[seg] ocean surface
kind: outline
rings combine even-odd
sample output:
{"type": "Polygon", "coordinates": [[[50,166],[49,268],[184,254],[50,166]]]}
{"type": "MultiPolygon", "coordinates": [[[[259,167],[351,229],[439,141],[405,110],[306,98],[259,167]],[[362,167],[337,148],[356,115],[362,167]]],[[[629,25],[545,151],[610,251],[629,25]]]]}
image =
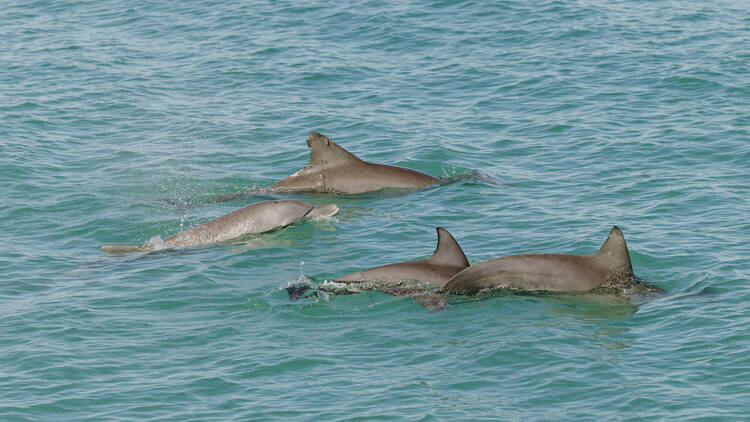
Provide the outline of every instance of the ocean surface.
{"type": "Polygon", "coordinates": [[[738,421],[750,419],[750,9],[746,1],[416,1],[290,2],[5,0],[0,7],[0,421],[418,420],[423,421],[649,420],[738,421]],[[646,300],[591,295],[501,294],[452,298],[445,309],[430,312],[413,299],[372,292],[356,295],[316,295],[291,303],[284,288],[295,283],[318,283],[367,267],[431,256],[437,225],[453,233],[472,263],[505,255],[533,252],[587,254],[598,250],[613,224],[623,228],[636,274],[668,292],[646,300]],[[104,243],[139,243],[167,236],[246,205],[277,196],[257,192],[308,163],[307,134],[315,129],[365,160],[409,167],[440,177],[467,176],[456,182],[405,194],[390,192],[348,197],[295,196],[316,204],[335,202],[342,211],[331,221],[307,222],[232,244],[126,255],[105,255],[97,248],[104,243]]]}

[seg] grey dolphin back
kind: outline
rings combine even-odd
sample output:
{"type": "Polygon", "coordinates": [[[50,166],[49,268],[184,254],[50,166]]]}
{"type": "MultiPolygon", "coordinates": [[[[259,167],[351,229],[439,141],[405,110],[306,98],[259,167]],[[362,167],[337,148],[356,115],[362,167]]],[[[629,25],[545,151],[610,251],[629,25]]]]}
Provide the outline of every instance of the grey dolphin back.
{"type": "Polygon", "coordinates": [[[504,256],[480,262],[460,272],[446,282],[442,289],[445,293],[462,294],[473,294],[483,290],[498,288],[507,288],[530,291],[587,291],[602,288],[617,293],[632,290],[634,276],[625,239],[620,229],[614,226],[605,242],[595,253],[588,255],[548,254],[528,254],[504,256]]]}
{"type": "Polygon", "coordinates": [[[427,260],[431,263],[438,265],[452,266],[465,268],[470,266],[469,262],[466,257],[462,249],[455,239],[447,230],[442,227],[436,227],[438,241],[434,254],[427,260]]]}
{"type": "Polygon", "coordinates": [[[359,162],[363,161],[353,154],[341,147],[323,134],[312,131],[309,135],[307,142],[310,149],[310,158],[307,169],[322,169],[352,162],[359,162]]]}
{"type": "Polygon", "coordinates": [[[305,167],[291,175],[269,186],[270,190],[281,193],[304,192],[322,192],[332,194],[358,194],[375,191],[387,188],[404,189],[414,189],[438,183],[440,179],[419,171],[403,167],[366,162],[338,145],[329,138],[317,132],[312,131],[308,136],[307,144],[310,149],[310,160],[305,167]]]}
{"type": "Polygon", "coordinates": [[[181,247],[223,242],[243,235],[267,232],[277,228],[287,226],[299,220],[305,216],[313,209],[312,205],[302,201],[290,199],[283,200],[265,201],[249,205],[169,237],[164,240],[166,247],[181,247]]]}
{"type": "Polygon", "coordinates": [[[438,310],[446,305],[448,296],[432,290],[443,285],[455,274],[469,267],[469,263],[459,244],[448,231],[441,227],[437,227],[437,245],[435,251],[431,257],[423,260],[394,263],[359,271],[342,276],[331,282],[326,282],[315,286],[311,284],[290,286],[286,288],[292,302],[305,295],[307,291],[313,288],[317,290],[331,294],[353,294],[368,290],[376,290],[392,295],[415,295],[415,299],[423,306],[431,310],[438,310]]]}
{"type": "MultiPolygon", "coordinates": [[[[402,295],[422,292],[440,287],[455,274],[468,267],[469,263],[459,244],[448,231],[441,227],[437,227],[437,245],[434,253],[430,258],[414,261],[401,262],[379,266],[359,271],[339,277],[331,283],[324,283],[314,287],[318,290],[333,294],[356,293],[368,290],[377,290],[393,295],[402,295]]],[[[300,297],[313,286],[293,286],[287,289],[290,295],[290,299],[295,300],[300,297]]]]}
{"type": "Polygon", "coordinates": [[[127,245],[107,244],[100,247],[102,251],[112,253],[121,253],[147,251],[158,249],[196,246],[224,242],[246,235],[261,233],[287,226],[305,217],[318,218],[325,218],[335,215],[338,211],[338,206],[331,204],[315,207],[305,202],[292,199],[265,201],[252,204],[184,231],[168,237],[162,241],[158,237],[156,242],[151,241],[140,245],[127,245]]]}
{"type": "Polygon", "coordinates": [[[623,233],[618,226],[613,226],[607,239],[598,251],[590,256],[603,266],[609,269],[610,273],[618,273],[620,277],[634,276],[628,249],[623,233]]]}

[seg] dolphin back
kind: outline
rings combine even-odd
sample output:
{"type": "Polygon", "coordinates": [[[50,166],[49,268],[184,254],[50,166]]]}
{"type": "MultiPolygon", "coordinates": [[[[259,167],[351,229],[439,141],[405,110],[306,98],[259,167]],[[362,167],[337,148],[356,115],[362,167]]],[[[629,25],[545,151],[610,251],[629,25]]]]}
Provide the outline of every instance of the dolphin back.
{"type": "Polygon", "coordinates": [[[165,245],[170,248],[177,247],[195,246],[222,242],[237,238],[245,235],[262,233],[287,226],[303,218],[313,209],[312,205],[302,201],[290,199],[265,201],[252,204],[179,233],[164,240],[165,245]]]}
{"type": "Polygon", "coordinates": [[[269,188],[278,192],[322,192],[342,194],[356,194],[375,191],[386,188],[400,188],[413,189],[437,183],[440,179],[416,170],[391,165],[370,163],[362,160],[337,144],[327,137],[317,132],[310,132],[307,142],[308,146],[311,150],[309,163],[302,169],[288,177],[271,185],[269,188]]]}
{"type": "Polygon", "coordinates": [[[435,251],[428,261],[433,264],[438,265],[460,267],[458,268],[463,269],[470,266],[469,262],[460,246],[453,236],[448,231],[442,227],[436,227],[438,242],[435,251]]]}
{"type": "Polygon", "coordinates": [[[601,248],[592,255],[535,254],[529,254],[505,256],[477,263],[452,277],[442,288],[443,292],[455,294],[473,294],[483,290],[499,288],[506,288],[530,291],[587,291],[603,287],[615,286],[620,287],[633,285],[634,276],[624,236],[616,225],[610,232],[609,236],[601,248]]]}
{"type": "Polygon", "coordinates": [[[608,237],[600,249],[590,256],[597,262],[608,269],[610,277],[629,278],[633,278],[634,275],[627,245],[623,234],[618,226],[613,226],[608,237]]]}
{"type": "Polygon", "coordinates": [[[469,263],[461,248],[450,233],[442,227],[437,227],[438,243],[434,254],[428,259],[395,263],[376,267],[341,276],[335,280],[336,282],[359,281],[368,281],[372,287],[363,290],[374,289],[392,288],[395,282],[397,286],[404,282],[418,282],[433,287],[440,287],[455,274],[468,267],[469,263]]]}
{"type": "Polygon", "coordinates": [[[344,164],[352,162],[359,162],[363,161],[356,156],[340,146],[324,135],[317,132],[311,131],[307,142],[310,149],[310,160],[306,169],[311,169],[315,168],[320,169],[344,164]]]}
{"type": "Polygon", "coordinates": [[[171,236],[163,240],[158,237],[140,245],[105,244],[99,247],[101,251],[111,253],[124,253],[146,251],[158,249],[196,246],[222,242],[250,234],[262,233],[293,224],[309,214],[316,208],[321,216],[329,216],[338,212],[338,208],[332,204],[319,207],[315,207],[305,202],[292,199],[265,201],[252,204],[184,231],[171,236]]]}

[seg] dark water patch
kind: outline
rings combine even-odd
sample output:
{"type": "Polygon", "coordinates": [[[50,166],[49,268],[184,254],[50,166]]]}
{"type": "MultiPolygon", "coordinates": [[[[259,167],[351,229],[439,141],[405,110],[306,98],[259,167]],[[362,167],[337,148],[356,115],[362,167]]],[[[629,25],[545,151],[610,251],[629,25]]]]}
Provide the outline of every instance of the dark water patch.
{"type": "Polygon", "coordinates": [[[723,86],[717,82],[695,76],[671,76],[661,80],[661,87],[668,88],[673,88],[682,91],[688,91],[692,93],[708,93],[715,89],[719,89],[723,86]]]}

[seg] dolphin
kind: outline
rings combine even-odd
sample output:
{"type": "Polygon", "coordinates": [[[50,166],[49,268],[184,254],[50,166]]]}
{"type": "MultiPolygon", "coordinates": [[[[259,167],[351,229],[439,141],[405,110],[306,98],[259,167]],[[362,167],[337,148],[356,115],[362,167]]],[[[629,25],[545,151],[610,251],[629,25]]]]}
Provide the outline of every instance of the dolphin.
{"type": "Polygon", "coordinates": [[[470,265],[462,249],[453,236],[443,227],[437,227],[437,245],[433,255],[429,258],[421,260],[397,263],[379,266],[345,275],[333,281],[346,283],[370,281],[376,282],[385,281],[417,280],[434,287],[442,287],[447,280],[470,265]]]}
{"type": "Polygon", "coordinates": [[[326,136],[314,131],[309,134],[307,141],[308,146],[311,150],[309,163],[305,167],[288,177],[270,186],[271,190],[281,193],[308,192],[317,192],[347,194],[357,194],[374,191],[385,188],[418,188],[437,183],[440,179],[418,171],[406,168],[388,165],[370,163],[362,160],[338,145],[326,136]]]}
{"type": "Polygon", "coordinates": [[[110,253],[138,252],[172,248],[188,247],[218,243],[237,238],[249,234],[261,233],[290,225],[303,218],[324,219],[336,215],[339,210],[337,206],[333,204],[322,205],[317,207],[303,201],[290,199],[265,201],[252,204],[169,237],[163,240],[150,241],[140,245],[129,245],[107,244],[100,246],[100,250],[110,253]]]}
{"type": "MultiPolygon", "coordinates": [[[[325,282],[314,287],[318,290],[336,294],[357,293],[367,290],[377,290],[394,295],[403,295],[422,292],[443,286],[447,280],[470,265],[463,251],[453,236],[445,229],[437,226],[437,246],[432,256],[427,259],[390,264],[359,271],[339,277],[331,282],[325,282]]],[[[313,286],[291,286],[286,289],[293,301],[300,297],[313,286]]]]}
{"type": "Polygon", "coordinates": [[[512,290],[570,292],[580,292],[596,290],[606,293],[625,294],[647,291],[660,291],[644,283],[634,275],[627,246],[622,231],[615,225],[611,230],[607,239],[598,251],[590,255],[538,254],[529,254],[506,256],[477,263],[453,276],[438,291],[442,293],[468,295],[491,289],[504,288],[512,290]]]}

